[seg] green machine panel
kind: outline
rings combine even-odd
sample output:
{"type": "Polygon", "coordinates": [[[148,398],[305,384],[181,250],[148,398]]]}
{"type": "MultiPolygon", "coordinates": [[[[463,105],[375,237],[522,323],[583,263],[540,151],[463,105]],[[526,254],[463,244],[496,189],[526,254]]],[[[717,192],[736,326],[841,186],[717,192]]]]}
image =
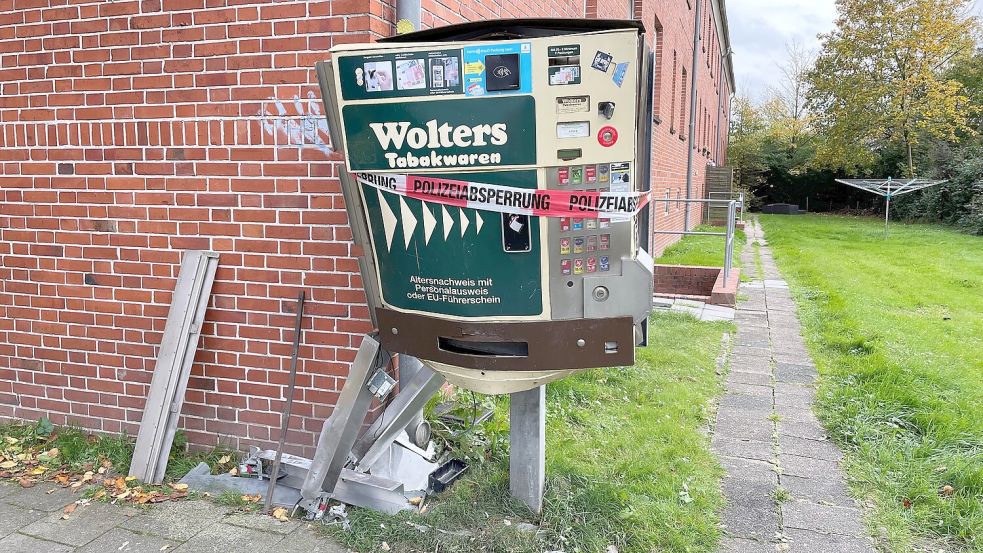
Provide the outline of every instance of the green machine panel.
{"type": "MultiPolygon", "coordinates": [[[[503,225],[511,224],[509,218],[493,212],[443,205],[397,195],[363,184],[362,191],[372,235],[382,297],[386,304],[400,309],[464,317],[504,317],[540,315],[543,311],[541,255],[538,218],[532,217],[520,223],[528,225],[531,239],[526,250],[508,251],[503,240],[503,225]]],[[[536,188],[536,172],[519,170],[483,174],[482,179],[494,184],[536,188]]],[[[441,174],[447,178],[467,180],[471,174],[441,174]]]]}

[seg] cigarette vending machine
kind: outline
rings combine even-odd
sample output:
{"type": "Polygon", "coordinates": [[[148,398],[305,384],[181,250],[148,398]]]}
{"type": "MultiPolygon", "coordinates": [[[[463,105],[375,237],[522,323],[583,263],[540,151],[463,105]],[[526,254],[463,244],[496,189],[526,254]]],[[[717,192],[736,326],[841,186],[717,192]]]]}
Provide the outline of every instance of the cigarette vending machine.
{"type": "Polygon", "coordinates": [[[332,49],[332,60],[316,65],[335,149],[344,152],[345,168],[341,180],[356,243],[362,247],[361,272],[382,348],[422,359],[452,382],[484,393],[508,393],[530,389],[582,369],[633,364],[635,347],[645,342],[653,279],[652,259],[648,253],[648,195],[651,118],[651,60],[639,21],[547,20],[481,21],[402,35],[371,44],[340,45],[332,49]]]}

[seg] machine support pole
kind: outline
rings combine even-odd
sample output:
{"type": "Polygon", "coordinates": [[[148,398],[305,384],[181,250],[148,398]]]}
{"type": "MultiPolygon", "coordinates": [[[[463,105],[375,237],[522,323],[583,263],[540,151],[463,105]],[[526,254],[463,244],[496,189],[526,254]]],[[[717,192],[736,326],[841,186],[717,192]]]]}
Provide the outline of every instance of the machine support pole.
{"type": "Polygon", "coordinates": [[[542,512],[545,481],[545,386],[540,386],[531,390],[510,394],[510,491],[512,495],[523,502],[537,515],[542,512]]]}

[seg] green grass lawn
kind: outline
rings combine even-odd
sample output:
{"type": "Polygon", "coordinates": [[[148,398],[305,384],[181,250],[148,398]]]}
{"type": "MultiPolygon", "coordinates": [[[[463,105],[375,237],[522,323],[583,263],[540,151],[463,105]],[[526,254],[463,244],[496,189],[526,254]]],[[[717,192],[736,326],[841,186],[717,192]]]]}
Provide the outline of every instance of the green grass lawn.
{"type": "MultiPolygon", "coordinates": [[[[725,251],[725,240],[723,236],[689,235],[667,248],[656,261],[657,264],[666,265],[676,265],[722,267],[724,263],[725,251]]],[[[740,267],[740,254],[746,242],[746,234],[741,230],[737,230],[735,234],[734,247],[734,266],[740,267]]],[[[726,228],[707,225],[702,225],[692,230],[703,232],[725,232],[726,228]]]]}
{"type": "Polygon", "coordinates": [[[869,520],[873,532],[886,535],[890,552],[904,552],[937,540],[967,551],[983,551],[983,240],[936,226],[891,224],[890,240],[884,241],[882,220],[828,216],[760,217],[778,265],[792,285],[808,341],[822,375],[818,412],[833,437],[847,448],[846,467],[856,494],[872,505],[869,520]]]}
{"type": "Polygon", "coordinates": [[[422,514],[412,513],[391,517],[363,509],[351,511],[351,532],[334,531],[348,546],[361,551],[378,551],[384,541],[393,551],[540,552],[548,550],[603,552],[612,544],[621,552],[713,552],[718,541],[717,514],[723,503],[718,486],[722,471],[710,450],[705,428],[712,413],[711,401],[722,388],[714,366],[724,332],[732,327],[727,323],[705,323],[673,313],[654,316],[650,336],[652,346],[639,350],[636,367],[589,371],[547,386],[547,487],[543,517],[537,519],[508,496],[507,433],[507,397],[496,399],[497,417],[477,430],[485,437],[483,450],[469,452],[477,459],[467,474],[422,514]],[[521,521],[540,524],[541,538],[515,528],[521,521]]]}

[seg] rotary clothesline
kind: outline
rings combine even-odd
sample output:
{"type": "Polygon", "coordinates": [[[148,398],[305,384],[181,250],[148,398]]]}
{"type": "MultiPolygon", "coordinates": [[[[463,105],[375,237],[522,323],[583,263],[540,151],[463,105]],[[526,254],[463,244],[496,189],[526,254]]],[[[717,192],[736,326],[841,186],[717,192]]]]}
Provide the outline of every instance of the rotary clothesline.
{"type": "Polygon", "coordinates": [[[903,180],[895,180],[890,177],[886,179],[836,179],[837,182],[871,193],[884,197],[886,201],[885,214],[885,239],[888,235],[888,229],[890,205],[892,197],[916,191],[948,182],[947,180],[935,180],[918,178],[903,180]]]}

